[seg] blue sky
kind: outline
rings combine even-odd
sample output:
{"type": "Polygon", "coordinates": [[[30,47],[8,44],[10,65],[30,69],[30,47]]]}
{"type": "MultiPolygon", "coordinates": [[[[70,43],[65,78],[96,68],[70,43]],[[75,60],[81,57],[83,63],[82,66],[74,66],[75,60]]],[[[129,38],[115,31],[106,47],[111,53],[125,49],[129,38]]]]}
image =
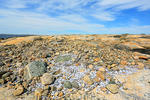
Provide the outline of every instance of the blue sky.
{"type": "Polygon", "coordinates": [[[150,0],[0,0],[0,33],[26,34],[120,34],[127,33],[136,34],[145,33],[150,34],[150,0]]]}

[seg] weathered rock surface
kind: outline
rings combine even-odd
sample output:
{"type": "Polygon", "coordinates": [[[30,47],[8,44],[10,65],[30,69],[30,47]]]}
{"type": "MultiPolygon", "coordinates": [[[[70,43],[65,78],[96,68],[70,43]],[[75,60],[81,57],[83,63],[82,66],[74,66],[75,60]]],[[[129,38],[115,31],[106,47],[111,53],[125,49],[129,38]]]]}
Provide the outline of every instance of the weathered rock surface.
{"type": "Polygon", "coordinates": [[[93,84],[93,82],[89,75],[85,75],[83,79],[86,84],[91,85],[93,84]]]}
{"type": "Polygon", "coordinates": [[[110,92],[114,94],[118,93],[119,90],[119,86],[116,84],[108,84],[106,87],[110,92]]]}
{"type": "Polygon", "coordinates": [[[74,81],[75,82],[70,83],[73,85],[71,86],[78,89],[79,87],[78,83],[74,81]]]}
{"type": "Polygon", "coordinates": [[[26,79],[31,79],[31,78],[43,75],[46,71],[47,67],[46,69],[46,63],[41,61],[36,61],[32,62],[25,67],[24,71],[24,75],[26,79]]]}
{"type": "Polygon", "coordinates": [[[70,81],[66,81],[65,83],[64,81],[64,87],[70,89],[72,88],[72,85],[70,81]]]}
{"type": "Polygon", "coordinates": [[[41,83],[44,85],[48,85],[53,83],[54,81],[54,76],[49,73],[44,73],[42,77],[41,78],[41,83]]]}
{"type": "Polygon", "coordinates": [[[0,62],[0,67],[4,65],[4,63],[2,62],[0,62]]]}
{"type": "Polygon", "coordinates": [[[16,96],[17,96],[21,95],[24,91],[24,90],[23,86],[19,85],[21,86],[18,86],[16,90],[13,91],[13,95],[16,96]]]}
{"type": "Polygon", "coordinates": [[[72,60],[72,59],[71,55],[62,55],[64,56],[60,55],[56,58],[55,62],[56,60],[56,64],[58,62],[63,62],[67,61],[72,60]]]}

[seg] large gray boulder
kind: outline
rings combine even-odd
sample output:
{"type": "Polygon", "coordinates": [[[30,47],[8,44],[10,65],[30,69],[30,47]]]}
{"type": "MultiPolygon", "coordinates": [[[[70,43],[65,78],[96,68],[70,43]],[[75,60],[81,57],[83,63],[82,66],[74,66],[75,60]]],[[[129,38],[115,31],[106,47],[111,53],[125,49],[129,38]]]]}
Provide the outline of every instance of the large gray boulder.
{"type": "Polygon", "coordinates": [[[24,72],[24,78],[28,80],[29,79],[34,78],[32,77],[37,77],[42,75],[46,72],[47,66],[45,62],[41,61],[34,61],[30,63],[25,67],[24,72]]]}

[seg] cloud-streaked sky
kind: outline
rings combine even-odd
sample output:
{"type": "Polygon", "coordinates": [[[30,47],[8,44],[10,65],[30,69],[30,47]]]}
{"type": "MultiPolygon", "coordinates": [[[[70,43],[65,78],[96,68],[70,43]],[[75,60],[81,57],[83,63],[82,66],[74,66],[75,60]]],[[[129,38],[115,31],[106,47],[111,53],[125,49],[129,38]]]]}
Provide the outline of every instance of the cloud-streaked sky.
{"type": "Polygon", "coordinates": [[[0,0],[0,33],[4,33],[25,34],[56,34],[54,33],[61,34],[73,34],[77,33],[88,34],[114,34],[127,33],[136,34],[145,33],[150,34],[150,0],[0,0]]]}

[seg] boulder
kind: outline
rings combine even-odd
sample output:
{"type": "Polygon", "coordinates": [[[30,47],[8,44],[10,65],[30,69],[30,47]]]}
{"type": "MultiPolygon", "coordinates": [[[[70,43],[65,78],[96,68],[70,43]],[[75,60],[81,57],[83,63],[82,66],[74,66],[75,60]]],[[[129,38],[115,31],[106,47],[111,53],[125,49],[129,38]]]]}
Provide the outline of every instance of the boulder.
{"type": "Polygon", "coordinates": [[[25,79],[28,79],[26,80],[33,78],[33,77],[37,77],[43,75],[46,71],[47,68],[45,67],[47,67],[45,62],[39,61],[34,61],[30,63],[25,67],[24,71],[24,75],[25,79]]]}

